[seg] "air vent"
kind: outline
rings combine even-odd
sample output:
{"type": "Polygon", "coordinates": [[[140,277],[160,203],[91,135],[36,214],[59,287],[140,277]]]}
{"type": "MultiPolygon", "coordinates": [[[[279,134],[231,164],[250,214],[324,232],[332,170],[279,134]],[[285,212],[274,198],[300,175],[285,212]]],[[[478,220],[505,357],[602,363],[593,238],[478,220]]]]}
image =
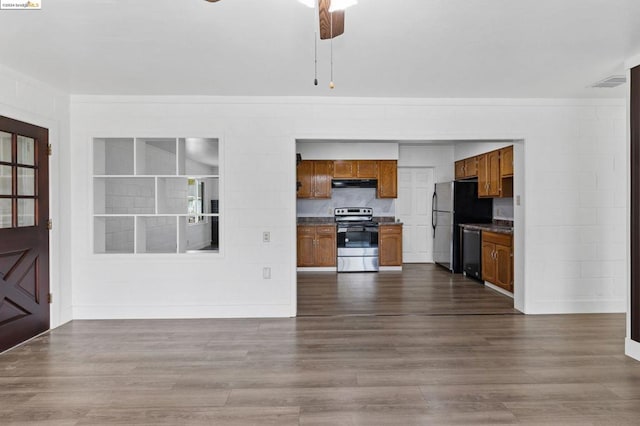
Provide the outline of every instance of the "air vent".
{"type": "Polygon", "coordinates": [[[593,88],[612,88],[617,87],[626,83],[626,77],[623,75],[619,75],[615,76],[611,76],[598,82],[591,86],[593,88]]]}

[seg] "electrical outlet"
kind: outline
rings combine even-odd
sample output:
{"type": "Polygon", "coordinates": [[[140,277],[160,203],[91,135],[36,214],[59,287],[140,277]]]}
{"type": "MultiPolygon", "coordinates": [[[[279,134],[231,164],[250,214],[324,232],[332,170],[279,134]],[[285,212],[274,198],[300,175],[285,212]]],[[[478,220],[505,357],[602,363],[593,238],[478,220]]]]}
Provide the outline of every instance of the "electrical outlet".
{"type": "Polygon", "coordinates": [[[516,198],[516,205],[519,206],[521,205],[521,202],[520,195],[517,195],[516,198]]]}
{"type": "Polygon", "coordinates": [[[263,233],[263,242],[265,243],[269,243],[271,241],[270,232],[266,231],[264,232],[263,233]]]}
{"type": "Polygon", "coordinates": [[[269,267],[264,267],[263,270],[263,279],[271,279],[271,268],[269,267]]]}

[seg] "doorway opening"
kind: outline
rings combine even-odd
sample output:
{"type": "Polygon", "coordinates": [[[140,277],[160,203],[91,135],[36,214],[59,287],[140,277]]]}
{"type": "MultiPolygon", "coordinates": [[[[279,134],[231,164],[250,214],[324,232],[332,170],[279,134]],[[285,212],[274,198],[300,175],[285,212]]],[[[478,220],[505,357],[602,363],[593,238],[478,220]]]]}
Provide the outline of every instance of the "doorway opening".
{"type": "MultiPolygon", "coordinates": [[[[436,183],[457,180],[455,164],[458,160],[518,144],[514,160],[518,170],[507,179],[514,185],[514,194],[522,196],[524,175],[523,146],[521,140],[447,140],[443,141],[335,140],[306,140],[296,141],[297,158],[305,161],[307,171],[311,162],[323,162],[322,167],[329,170],[328,161],[340,164],[339,179],[344,179],[345,162],[353,169],[359,161],[397,161],[397,194],[390,200],[380,200],[374,188],[369,195],[341,192],[335,196],[330,192],[314,198],[298,194],[296,213],[298,236],[297,255],[306,248],[320,247],[300,240],[301,228],[307,235],[315,220],[325,228],[334,223],[333,211],[334,207],[373,207],[374,217],[382,227],[387,219],[401,226],[401,266],[385,268],[381,266],[379,272],[338,272],[334,264],[313,265],[309,267],[310,256],[304,266],[299,263],[296,278],[297,316],[368,315],[457,315],[480,314],[519,314],[522,309],[522,287],[520,282],[513,293],[490,287],[490,283],[472,279],[460,273],[453,273],[434,263],[434,225],[432,219],[432,198],[436,183]]],[[[515,205],[515,196],[495,198],[494,210],[489,222],[494,218],[510,224],[513,235],[524,217],[515,205]]],[[[513,251],[516,262],[511,271],[512,277],[522,280],[521,272],[523,243],[517,239],[513,251]]],[[[334,178],[328,171],[320,181],[329,189],[334,178]]],[[[318,178],[314,176],[305,182],[306,186],[318,178]]],[[[380,252],[384,252],[381,232],[380,252]]],[[[477,178],[465,181],[478,182],[477,178]]]]}

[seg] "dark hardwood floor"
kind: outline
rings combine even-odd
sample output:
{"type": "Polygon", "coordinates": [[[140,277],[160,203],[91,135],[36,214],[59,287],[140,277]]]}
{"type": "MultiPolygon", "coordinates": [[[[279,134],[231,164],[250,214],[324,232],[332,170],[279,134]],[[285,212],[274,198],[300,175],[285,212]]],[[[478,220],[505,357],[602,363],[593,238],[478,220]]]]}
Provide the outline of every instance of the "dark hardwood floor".
{"type": "Polygon", "coordinates": [[[313,316],[285,319],[135,320],[103,321],[74,321],[0,356],[0,424],[4,425],[333,425],[535,425],[639,425],[640,416],[640,363],[624,356],[625,316],[621,314],[536,316],[510,315],[510,299],[430,267],[408,267],[403,274],[300,274],[302,309],[313,316]]]}
{"type": "Polygon", "coordinates": [[[460,274],[452,274],[440,267],[432,264],[405,264],[402,272],[356,273],[313,272],[298,272],[298,316],[353,315],[450,315],[473,314],[515,314],[520,313],[513,308],[513,299],[484,287],[481,283],[464,277],[460,274]]]}

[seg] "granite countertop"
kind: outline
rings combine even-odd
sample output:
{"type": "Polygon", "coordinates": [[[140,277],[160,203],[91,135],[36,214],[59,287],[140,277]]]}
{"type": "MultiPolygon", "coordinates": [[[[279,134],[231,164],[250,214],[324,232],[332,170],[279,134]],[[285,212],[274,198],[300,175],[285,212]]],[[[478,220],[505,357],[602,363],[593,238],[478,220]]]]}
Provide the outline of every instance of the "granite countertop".
{"type": "MultiPolygon", "coordinates": [[[[297,217],[297,224],[307,224],[311,225],[316,224],[335,224],[335,220],[333,216],[329,217],[297,217]]],[[[380,224],[389,225],[402,225],[402,222],[397,222],[395,217],[388,217],[373,217],[373,221],[374,221],[380,224]]]]}
{"type": "Polygon", "coordinates": [[[460,227],[463,228],[474,230],[486,231],[491,232],[507,234],[513,234],[513,227],[509,226],[494,224],[459,224],[460,227]]]}

